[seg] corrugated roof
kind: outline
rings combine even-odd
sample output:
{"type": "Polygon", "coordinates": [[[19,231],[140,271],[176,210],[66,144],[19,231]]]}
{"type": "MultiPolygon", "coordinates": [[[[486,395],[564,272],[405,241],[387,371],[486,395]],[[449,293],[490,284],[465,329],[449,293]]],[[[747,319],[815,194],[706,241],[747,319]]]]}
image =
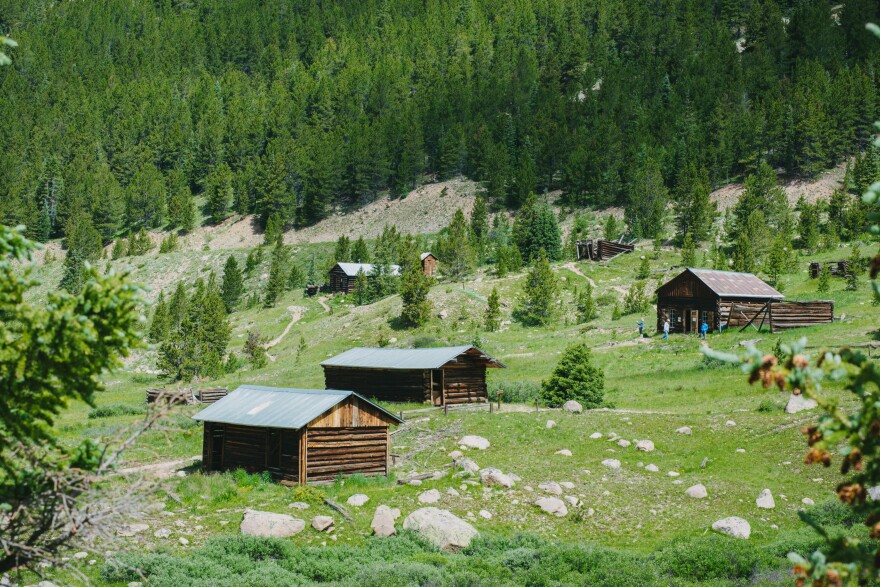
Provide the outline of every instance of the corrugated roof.
{"type": "Polygon", "coordinates": [[[350,396],[355,395],[358,399],[371,405],[399,423],[401,422],[398,417],[356,393],[352,391],[281,388],[247,385],[242,385],[226,396],[193,416],[195,420],[246,426],[298,429],[303,427],[350,396]]]}
{"type": "MultiPolygon", "coordinates": [[[[338,265],[348,277],[355,277],[359,272],[363,271],[366,275],[370,275],[374,270],[375,265],[368,263],[350,263],[340,262],[336,264],[338,265]]],[[[400,267],[397,265],[390,265],[391,275],[400,275],[400,267]]]]}
{"type": "MultiPolygon", "coordinates": [[[[331,366],[388,369],[438,369],[475,346],[456,346],[449,347],[410,349],[380,348],[371,348],[357,347],[344,352],[321,363],[322,366],[331,366]]],[[[505,367],[501,363],[482,351],[475,349],[485,355],[494,366],[505,367]]]]}
{"type": "Polygon", "coordinates": [[[753,274],[749,273],[689,268],[688,270],[713,291],[721,297],[741,297],[774,298],[781,299],[785,296],[753,274]]]}

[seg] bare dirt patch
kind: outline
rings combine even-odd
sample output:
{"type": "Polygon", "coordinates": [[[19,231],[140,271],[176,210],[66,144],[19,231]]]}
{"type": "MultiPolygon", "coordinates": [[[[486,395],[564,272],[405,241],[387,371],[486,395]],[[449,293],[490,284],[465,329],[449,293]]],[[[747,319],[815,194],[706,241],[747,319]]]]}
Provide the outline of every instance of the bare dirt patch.
{"type": "MultiPolygon", "coordinates": [[[[811,180],[796,179],[785,182],[782,186],[791,205],[796,204],[800,197],[804,197],[807,202],[814,203],[821,199],[828,199],[835,190],[842,186],[845,168],[845,163],[822,174],[816,178],[811,180]]],[[[744,189],[742,183],[733,183],[713,191],[710,197],[712,201],[717,203],[720,210],[725,210],[735,205],[744,189]]]]}

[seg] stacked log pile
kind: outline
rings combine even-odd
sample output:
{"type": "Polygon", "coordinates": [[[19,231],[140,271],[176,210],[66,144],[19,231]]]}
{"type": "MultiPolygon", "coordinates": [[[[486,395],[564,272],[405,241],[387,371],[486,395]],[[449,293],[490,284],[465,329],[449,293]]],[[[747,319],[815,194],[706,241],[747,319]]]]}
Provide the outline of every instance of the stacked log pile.
{"type": "Polygon", "coordinates": [[[772,303],[770,311],[770,318],[771,332],[778,332],[784,330],[821,324],[829,324],[833,322],[833,301],[809,301],[805,302],[785,301],[780,301],[772,303]]]}
{"type": "Polygon", "coordinates": [[[228,394],[228,390],[225,388],[207,388],[198,390],[198,398],[201,404],[210,404],[214,403],[228,394]]]}
{"type": "Polygon", "coordinates": [[[166,403],[172,405],[176,405],[183,404],[190,405],[198,403],[192,388],[187,388],[171,390],[164,388],[149,388],[146,394],[146,403],[166,403]]]}

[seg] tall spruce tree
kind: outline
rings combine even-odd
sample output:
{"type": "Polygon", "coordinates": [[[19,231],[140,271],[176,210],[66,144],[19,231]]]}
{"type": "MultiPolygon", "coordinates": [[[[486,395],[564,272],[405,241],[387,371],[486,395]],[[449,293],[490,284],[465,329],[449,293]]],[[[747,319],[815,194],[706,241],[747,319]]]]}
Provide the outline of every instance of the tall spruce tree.
{"type": "Polygon", "coordinates": [[[405,261],[403,271],[400,288],[400,294],[402,302],[401,321],[408,326],[417,328],[426,324],[430,317],[432,305],[428,299],[430,288],[431,279],[425,276],[418,256],[414,255],[405,261]]]}
{"type": "Polygon", "coordinates": [[[533,262],[517,305],[517,317],[526,325],[547,325],[555,321],[558,315],[559,288],[557,279],[550,265],[546,252],[541,248],[533,262]]]}
{"type": "Polygon", "coordinates": [[[274,306],[278,298],[286,289],[287,281],[289,276],[287,266],[289,255],[286,246],[279,240],[273,249],[268,278],[263,293],[263,305],[268,308],[274,306]]]}
{"type": "Polygon", "coordinates": [[[458,209],[454,214],[446,233],[442,239],[439,252],[443,262],[443,266],[452,278],[459,279],[472,270],[475,264],[475,251],[472,245],[472,235],[462,210],[458,209]]]}
{"type": "Polygon", "coordinates": [[[223,300],[228,313],[234,312],[244,291],[243,275],[234,256],[230,255],[225,263],[222,281],[221,294],[223,300]]]}
{"type": "Polygon", "coordinates": [[[160,291],[155,306],[149,332],[149,340],[154,343],[159,343],[165,340],[168,336],[171,330],[171,317],[168,306],[165,301],[164,292],[160,291]]]}
{"type": "Polygon", "coordinates": [[[484,315],[484,326],[487,331],[493,332],[498,330],[500,326],[501,311],[500,298],[497,287],[494,286],[487,300],[487,306],[484,315]]]}

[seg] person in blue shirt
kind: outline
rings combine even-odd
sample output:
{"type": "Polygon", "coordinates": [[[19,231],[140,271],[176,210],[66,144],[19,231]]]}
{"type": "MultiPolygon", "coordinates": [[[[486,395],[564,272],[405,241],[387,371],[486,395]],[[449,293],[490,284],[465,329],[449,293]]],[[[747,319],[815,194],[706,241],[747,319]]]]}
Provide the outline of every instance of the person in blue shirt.
{"type": "Polygon", "coordinates": [[[700,328],[700,338],[705,339],[706,339],[706,335],[708,331],[708,325],[706,321],[704,320],[701,325],[700,328]]]}
{"type": "Polygon", "coordinates": [[[640,318],[637,324],[638,329],[639,333],[639,338],[642,338],[643,336],[644,323],[643,318],[640,318]]]}

